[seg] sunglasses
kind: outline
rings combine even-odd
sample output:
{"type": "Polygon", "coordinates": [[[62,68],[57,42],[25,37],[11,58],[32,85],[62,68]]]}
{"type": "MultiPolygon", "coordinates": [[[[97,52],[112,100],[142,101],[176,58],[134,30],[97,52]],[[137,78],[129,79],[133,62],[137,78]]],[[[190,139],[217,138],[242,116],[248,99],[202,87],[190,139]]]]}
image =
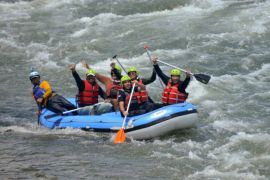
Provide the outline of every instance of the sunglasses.
{"type": "Polygon", "coordinates": [[[88,76],[87,75],[87,79],[95,79],[95,76],[90,76],[92,75],[88,76]]]}

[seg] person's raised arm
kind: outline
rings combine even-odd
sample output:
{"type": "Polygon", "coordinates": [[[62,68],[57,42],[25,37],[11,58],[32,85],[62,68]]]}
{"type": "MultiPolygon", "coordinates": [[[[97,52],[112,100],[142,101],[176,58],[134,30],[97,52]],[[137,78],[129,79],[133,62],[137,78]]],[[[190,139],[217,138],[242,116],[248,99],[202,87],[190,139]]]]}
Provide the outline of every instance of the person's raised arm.
{"type": "Polygon", "coordinates": [[[155,81],[156,79],[156,73],[154,67],[152,73],[152,74],[150,78],[146,79],[147,78],[142,78],[142,81],[144,85],[150,84],[151,83],[155,81]]]}
{"type": "Polygon", "coordinates": [[[171,77],[166,76],[161,70],[158,64],[157,63],[158,58],[157,57],[153,57],[155,58],[152,58],[153,64],[155,71],[157,74],[161,79],[166,86],[168,82],[170,78],[171,77]]]}
{"type": "Polygon", "coordinates": [[[178,88],[179,91],[183,93],[186,93],[186,91],[185,91],[191,79],[191,75],[189,71],[187,71],[185,80],[181,83],[180,84],[178,88]]]}
{"type": "Polygon", "coordinates": [[[83,81],[78,74],[75,69],[76,68],[76,64],[71,64],[73,65],[69,65],[69,69],[70,69],[75,80],[78,88],[80,92],[84,90],[85,86],[83,81]]]}

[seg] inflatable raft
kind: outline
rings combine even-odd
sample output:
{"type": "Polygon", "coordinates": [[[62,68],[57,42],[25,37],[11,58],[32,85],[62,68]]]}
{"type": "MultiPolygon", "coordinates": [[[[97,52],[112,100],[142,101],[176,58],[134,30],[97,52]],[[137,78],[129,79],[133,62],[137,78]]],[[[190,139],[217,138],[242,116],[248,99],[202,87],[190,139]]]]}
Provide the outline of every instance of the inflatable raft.
{"type": "MultiPolygon", "coordinates": [[[[149,139],[160,136],[164,135],[173,131],[193,127],[196,123],[198,119],[197,111],[195,106],[190,103],[184,102],[186,103],[182,103],[166,106],[161,108],[142,115],[135,116],[127,118],[125,126],[125,133],[127,138],[136,139],[149,139]]],[[[51,129],[56,128],[77,128],[89,131],[104,132],[110,132],[114,133],[118,131],[121,127],[123,122],[123,117],[121,117],[120,112],[115,112],[107,113],[100,115],[74,115],[70,114],[66,115],[61,115],[49,118],[47,117],[55,113],[43,108],[39,121],[41,125],[51,129]]],[[[74,103],[74,98],[69,98],[70,102],[74,103]]]]}

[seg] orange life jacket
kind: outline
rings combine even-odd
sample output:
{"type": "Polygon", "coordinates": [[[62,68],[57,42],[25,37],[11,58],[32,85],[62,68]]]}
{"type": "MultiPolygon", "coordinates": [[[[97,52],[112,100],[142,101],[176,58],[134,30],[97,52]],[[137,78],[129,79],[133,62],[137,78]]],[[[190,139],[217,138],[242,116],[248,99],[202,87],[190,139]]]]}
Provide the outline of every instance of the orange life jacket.
{"type": "Polygon", "coordinates": [[[88,80],[83,80],[85,86],[84,91],[80,92],[79,93],[77,96],[77,102],[80,108],[81,107],[82,107],[95,104],[98,103],[99,87],[100,86],[96,83],[94,86],[87,81],[88,80]]]}
{"type": "Polygon", "coordinates": [[[106,93],[107,97],[109,97],[113,99],[117,99],[118,91],[123,89],[122,85],[118,83],[114,83],[114,82],[110,84],[108,84],[108,86],[106,88],[106,93]]]}
{"type": "MultiPolygon", "coordinates": [[[[144,109],[139,108],[139,106],[145,103],[145,101],[141,101],[140,94],[140,92],[134,92],[130,103],[130,107],[128,112],[130,117],[131,116],[132,116],[136,114],[142,114],[146,112],[146,110],[144,109]]],[[[124,104],[125,110],[127,110],[128,103],[130,98],[130,94],[126,92],[125,91],[126,96],[124,104]]]]}
{"type": "Polygon", "coordinates": [[[185,102],[186,98],[187,100],[188,94],[182,93],[178,90],[179,83],[177,83],[173,85],[172,84],[170,79],[167,85],[162,94],[162,103],[165,104],[173,104],[185,102]]]}
{"type": "MultiPolygon", "coordinates": [[[[148,95],[147,90],[141,90],[141,91],[136,93],[137,97],[140,101],[142,103],[148,101],[148,95]]],[[[141,79],[137,82],[140,84],[143,84],[142,80],[141,79]]]]}

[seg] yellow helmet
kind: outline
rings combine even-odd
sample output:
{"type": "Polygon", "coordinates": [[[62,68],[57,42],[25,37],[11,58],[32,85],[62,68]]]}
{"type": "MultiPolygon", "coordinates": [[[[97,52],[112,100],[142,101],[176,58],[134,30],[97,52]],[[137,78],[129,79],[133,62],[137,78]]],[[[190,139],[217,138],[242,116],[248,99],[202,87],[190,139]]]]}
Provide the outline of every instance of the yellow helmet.
{"type": "Polygon", "coordinates": [[[176,76],[180,76],[181,72],[179,69],[172,69],[170,72],[171,75],[176,76]]]}
{"type": "Polygon", "coordinates": [[[138,71],[136,67],[133,66],[128,68],[128,73],[132,72],[136,72],[138,75],[138,71]]]}
{"type": "Polygon", "coordinates": [[[125,76],[122,76],[121,81],[121,83],[122,85],[124,81],[131,81],[131,78],[127,75],[123,75],[125,76]]]}
{"type": "Polygon", "coordinates": [[[121,75],[122,71],[122,70],[120,66],[116,65],[115,64],[115,68],[121,75]]]}
{"type": "Polygon", "coordinates": [[[96,72],[94,69],[90,69],[86,72],[86,76],[91,76],[89,75],[94,76],[95,76],[96,72]]]}

